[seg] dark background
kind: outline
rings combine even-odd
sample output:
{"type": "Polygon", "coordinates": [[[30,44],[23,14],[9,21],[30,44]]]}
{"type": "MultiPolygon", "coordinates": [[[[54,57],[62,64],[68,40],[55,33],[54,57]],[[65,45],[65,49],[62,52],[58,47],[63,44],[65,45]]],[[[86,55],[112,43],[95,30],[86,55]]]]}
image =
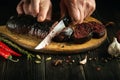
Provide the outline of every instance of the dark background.
{"type": "Polygon", "coordinates": [[[120,1],[118,0],[96,0],[96,9],[95,13],[97,17],[98,18],[102,20],[104,22],[112,21],[119,22],[120,22],[120,1]]]}
{"type": "MultiPolygon", "coordinates": [[[[93,15],[91,15],[98,19],[102,21],[104,23],[105,23],[109,21],[115,21],[120,22],[120,18],[119,20],[120,16],[120,9],[119,2],[120,4],[119,0],[96,0],[96,9],[93,15]]],[[[0,0],[0,23],[1,25],[6,23],[6,22],[9,18],[11,15],[17,14],[16,9],[16,7],[20,0],[0,0]]],[[[55,3],[56,5],[56,2],[55,3]]]]}
{"type": "Polygon", "coordinates": [[[20,0],[0,0],[0,24],[5,24],[7,20],[8,20],[10,16],[16,14],[16,7],[18,3],[20,0]]]}

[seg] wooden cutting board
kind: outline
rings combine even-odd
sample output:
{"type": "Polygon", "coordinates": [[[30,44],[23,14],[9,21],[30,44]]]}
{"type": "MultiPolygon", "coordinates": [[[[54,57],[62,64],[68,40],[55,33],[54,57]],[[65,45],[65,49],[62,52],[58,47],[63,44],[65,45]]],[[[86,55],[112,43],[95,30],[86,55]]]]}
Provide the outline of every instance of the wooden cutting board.
{"type": "MultiPolygon", "coordinates": [[[[106,31],[104,36],[102,38],[96,39],[93,38],[87,42],[82,44],[67,43],[63,43],[51,42],[50,45],[49,45],[43,49],[41,50],[36,50],[34,49],[37,44],[40,43],[41,40],[38,39],[33,36],[23,35],[18,34],[14,34],[7,29],[5,25],[1,26],[0,27],[0,33],[3,34],[1,35],[7,37],[8,38],[12,41],[19,45],[20,46],[21,46],[28,49],[32,51],[38,52],[49,53],[57,54],[58,53],[63,53],[67,54],[72,53],[76,53],[85,51],[93,49],[99,47],[106,39],[107,35],[107,31],[106,31]]],[[[83,22],[94,21],[101,23],[100,21],[94,18],[90,17],[88,18],[83,22]]]]}

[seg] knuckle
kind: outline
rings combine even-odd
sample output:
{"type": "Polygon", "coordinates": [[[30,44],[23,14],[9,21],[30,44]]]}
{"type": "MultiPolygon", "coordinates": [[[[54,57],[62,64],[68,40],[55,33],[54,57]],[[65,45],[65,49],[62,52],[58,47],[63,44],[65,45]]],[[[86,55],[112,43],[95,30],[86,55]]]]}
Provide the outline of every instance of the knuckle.
{"type": "Polygon", "coordinates": [[[78,17],[74,17],[73,19],[72,17],[72,22],[75,24],[79,22],[80,19],[78,17]]]}
{"type": "Polygon", "coordinates": [[[33,9],[33,14],[38,14],[39,12],[37,9],[33,9]]]}
{"type": "Polygon", "coordinates": [[[76,0],[71,0],[72,3],[76,3],[78,1],[76,0]]]}
{"type": "Polygon", "coordinates": [[[94,4],[90,2],[86,2],[86,8],[91,9],[89,10],[94,11],[96,8],[96,4],[94,4]]]}

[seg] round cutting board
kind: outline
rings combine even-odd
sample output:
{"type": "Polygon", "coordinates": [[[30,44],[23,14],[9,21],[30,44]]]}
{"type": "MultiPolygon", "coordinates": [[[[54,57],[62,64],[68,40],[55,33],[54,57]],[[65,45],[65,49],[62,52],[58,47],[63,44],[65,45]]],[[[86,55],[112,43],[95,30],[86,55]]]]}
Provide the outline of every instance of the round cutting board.
{"type": "MultiPolygon", "coordinates": [[[[107,31],[105,31],[105,35],[102,37],[98,39],[95,39],[93,38],[87,42],[86,42],[82,44],[67,43],[63,42],[63,43],[52,42],[46,47],[40,50],[36,50],[34,49],[41,41],[41,40],[36,38],[33,36],[23,35],[19,34],[15,34],[9,31],[6,27],[7,26],[0,26],[0,33],[3,34],[1,35],[7,37],[8,38],[12,41],[21,46],[32,51],[47,53],[51,53],[55,54],[60,53],[65,53],[67,54],[72,53],[76,53],[85,51],[93,49],[99,47],[106,39],[107,35],[107,31]]],[[[100,21],[94,18],[90,17],[88,18],[83,22],[95,21],[101,23],[100,21]]]]}

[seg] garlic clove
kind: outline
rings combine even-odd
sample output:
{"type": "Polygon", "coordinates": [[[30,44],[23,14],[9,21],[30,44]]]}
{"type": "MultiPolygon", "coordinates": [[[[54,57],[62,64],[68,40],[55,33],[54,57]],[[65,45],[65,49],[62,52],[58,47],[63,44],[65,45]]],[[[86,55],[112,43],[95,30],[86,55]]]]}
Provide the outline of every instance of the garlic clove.
{"type": "Polygon", "coordinates": [[[109,45],[108,49],[108,53],[113,56],[116,57],[118,57],[120,54],[120,43],[118,42],[116,37],[114,37],[113,42],[109,45]]]}
{"type": "Polygon", "coordinates": [[[87,62],[87,54],[84,59],[81,61],[80,60],[80,64],[86,64],[87,62]]]}

